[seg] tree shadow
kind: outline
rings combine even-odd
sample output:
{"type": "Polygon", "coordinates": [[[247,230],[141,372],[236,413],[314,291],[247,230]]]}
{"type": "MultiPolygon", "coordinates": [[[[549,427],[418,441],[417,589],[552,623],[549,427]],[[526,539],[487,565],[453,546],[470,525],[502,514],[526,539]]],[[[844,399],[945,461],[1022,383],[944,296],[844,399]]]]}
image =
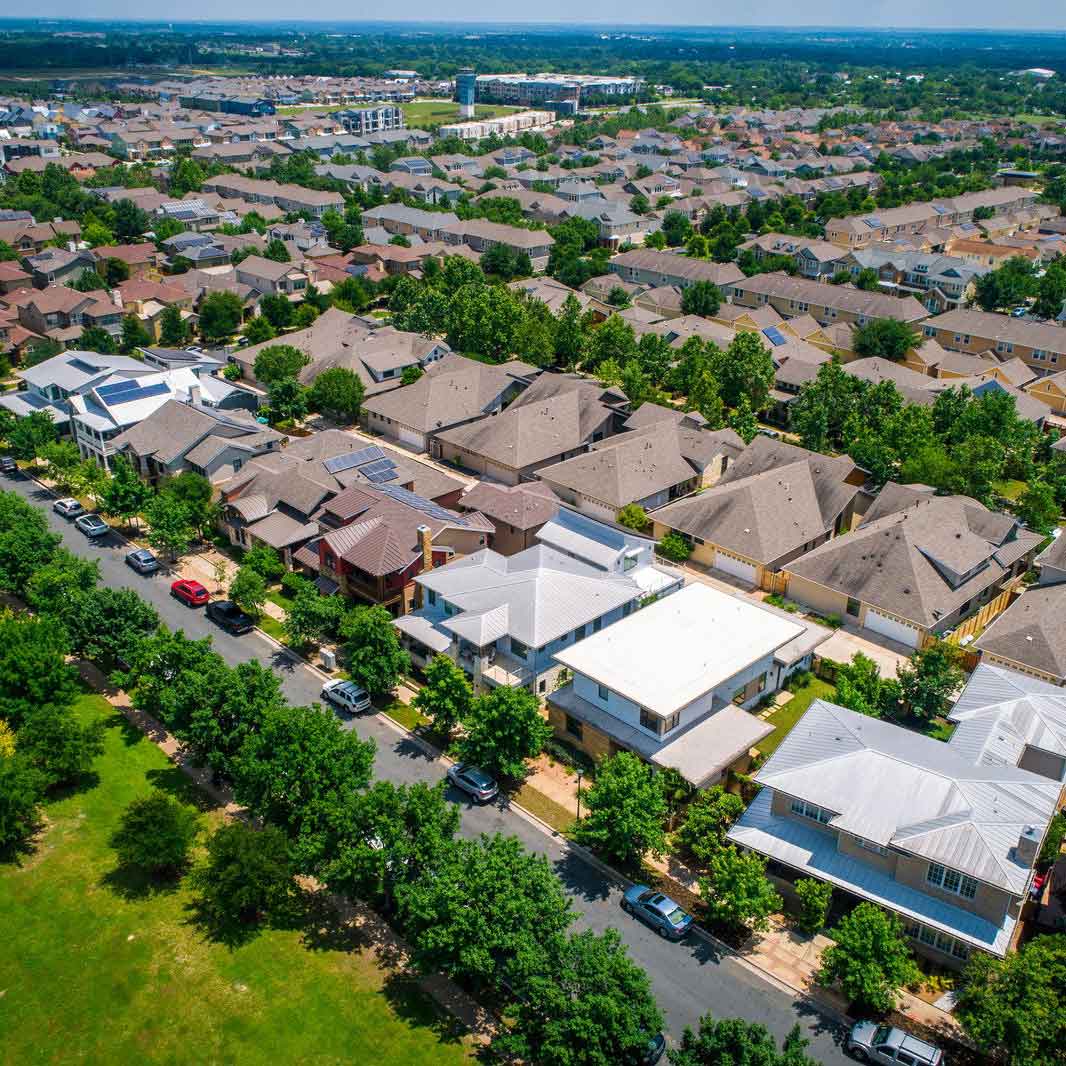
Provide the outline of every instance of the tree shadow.
{"type": "Polygon", "coordinates": [[[8,842],[0,848],[0,866],[5,865],[21,866],[23,860],[34,857],[38,852],[41,839],[48,825],[46,818],[39,813],[23,837],[8,842]]]}
{"type": "Polygon", "coordinates": [[[412,736],[405,736],[393,746],[393,750],[399,757],[421,760],[432,763],[438,757],[425,743],[412,736]]]}
{"type": "Polygon", "coordinates": [[[236,914],[221,914],[213,911],[202,897],[197,896],[185,905],[186,923],[195,926],[207,942],[223,945],[234,950],[254,940],[266,930],[296,931],[304,928],[307,922],[308,894],[294,884],[292,892],[288,899],[272,908],[269,912],[258,915],[253,919],[236,914]]]}
{"type": "Polygon", "coordinates": [[[578,854],[568,849],[564,856],[553,864],[554,870],[568,892],[589,902],[607,900],[613,886],[613,882],[578,854]]]}
{"type": "Polygon", "coordinates": [[[439,1006],[421,986],[417,976],[402,972],[389,974],[383,985],[383,993],[390,1006],[397,1015],[411,1026],[431,1031],[438,1041],[453,1044],[459,1043],[467,1031],[466,1027],[455,1017],[439,1006]]]}
{"type": "Polygon", "coordinates": [[[795,1001],[796,1014],[805,1023],[801,1026],[815,1036],[828,1035],[838,1047],[845,1047],[849,1031],[847,1027],[823,1011],[810,998],[802,997],[795,1001]]]}
{"type": "Polygon", "coordinates": [[[216,809],[218,804],[204,791],[177,765],[171,764],[166,767],[147,771],[145,777],[152,787],[204,812],[216,809]]]}
{"type": "Polygon", "coordinates": [[[395,934],[383,919],[367,907],[362,921],[355,920],[354,908],[340,908],[327,892],[304,892],[303,933],[302,942],[308,950],[353,953],[373,952],[381,967],[388,969],[405,967],[408,962],[395,934]]]}
{"type": "Polygon", "coordinates": [[[106,873],[98,883],[126,902],[131,902],[174,893],[181,886],[182,873],[169,876],[154,875],[140,867],[121,865],[106,873]]]}
{"type": "Polygon", "coordinates": [[[125,746],[132,747],[146,738],[154,743],[158,744],[165,738],[166,734],[162,726],[154,725],[146,718],[144,719],[145,729],[136,727],[121,711],[116,710],[114,714],[108,716],[105,720],[105,727],[119,732],[125,746]]]}

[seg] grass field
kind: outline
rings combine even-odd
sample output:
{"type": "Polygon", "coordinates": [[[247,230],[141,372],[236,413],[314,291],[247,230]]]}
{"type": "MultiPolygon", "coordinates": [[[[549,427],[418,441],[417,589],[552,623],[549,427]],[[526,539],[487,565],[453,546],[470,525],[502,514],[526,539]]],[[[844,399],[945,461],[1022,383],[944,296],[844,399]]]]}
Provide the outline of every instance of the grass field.
{"type": "Polygon", "coordinates": [[[758,749],[768,756],[778,747],[814,699],[820,698],[832,702],[835,697],[836,691],[834,686],[818,678],[813,678],[810,683],[798,689],[791,700],[768,716],[766,721],[775,727],[775,731],[757,744],[758,749]]]}
{"type": "MultiPolygon", "coordinates": [[[[404,979],[387,980],[371,956],[345,940],[344,933],[308,936],[313,927],[267,930],[235,949],[207,939],[190,912],[191,892],[184,886],[148,893],[136,880],[117,874],[108,841],[124,806],[154,786],[195,803],[198,795],[184,776],[100,697],[85,696],[78,708],[84,718],[104,717],[108,725],[105,755],[97,761],[94,781],[47,806],[47,824],[35,853],[0,866],[0,911],[3,915],[3,948],[0,952],[0,992],[4,1022],[0,1064],[146,1063],[153,1064],[216,1063],[273,1066],[292,1063],[373,1063],[377,1066],[452,1066],[469,1061],[467,1045],[456,1038],[421,991],[404,979]]],[[[218,811],[204,810],[204,824],[218,823],[218,811]]]]}
{"type": "MultiPolygon", "coordinates": [[[[418,128],[428,125],[438,125],[458,120],[458,103],[453,101],[438,99],[416,101],[402,105],[408,127],[418,128]]],[[[499,105],[475,105],[475,117],[479,119],[499,116],[517,112],[521,108],[499,105]]]]}

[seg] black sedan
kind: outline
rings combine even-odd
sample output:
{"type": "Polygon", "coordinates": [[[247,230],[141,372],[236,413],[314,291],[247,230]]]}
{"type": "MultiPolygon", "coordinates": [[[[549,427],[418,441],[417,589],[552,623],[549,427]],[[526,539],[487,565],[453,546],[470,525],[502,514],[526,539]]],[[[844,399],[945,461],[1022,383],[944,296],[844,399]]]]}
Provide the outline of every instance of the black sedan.
{"type": "Polygon", "coordinates": [[[224,600],[209,602],[205,614],[220,627],[233,635],[241,635],[251,631],[254,627],[254,619],[245,613],[233,602],[224,600]]]}

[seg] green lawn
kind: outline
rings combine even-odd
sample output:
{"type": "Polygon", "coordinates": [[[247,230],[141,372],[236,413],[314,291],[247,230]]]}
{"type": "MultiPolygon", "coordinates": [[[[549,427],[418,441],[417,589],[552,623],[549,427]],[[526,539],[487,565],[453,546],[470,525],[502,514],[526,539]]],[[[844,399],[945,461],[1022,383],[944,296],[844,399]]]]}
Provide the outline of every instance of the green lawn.
{"type": "Polygon", "coordinates": [[[775,727],[774,732],[758,743],[758,749],[768,756],[777,748],[794,726],[813,700],[819,698],[831,701],[835,699],[836,691],[834,686],[815,677],[809,684],[798,689],[789,702],[775,711],[767,718],[767,722],[775,727]]]}
{"type": "MultiPolygon", "coordinates": [[[[441,99],[416,101],[402,105],[408,127],[419,128],[428,125],[437,125],[458,121],[459,117],[458,102],[441,99]]],[[[481,104],[475,106],[475,117],[479,119],[499,116],[517,112],[520,108],[501,105],[487,105],[481,104]]]]}
{"type": "MultiPolygon", "coordinates": [[[[0,992],[4,1022],[0,1061],[7,1066],[32,1064],[116,1063],[183,1064],[192,1062],[274,1066],[291,1063],[373,1063],[377,1066],[459,1064],[469,1061],[467,1045],[450,1034],[429,1000],[408,981],[387,981],[370,954],[347,942],[343,932],[309,938],[307,929],[271,929],[235,949],[207,940],[190,915],[191,892],[183,886],[146,895],[129,879],[115,876],[114,856],[107,842],[125,805],[154,786],[195,801],[197,796],[187,779],[100,697],[86,696],[78,708],[86,719],[102,715],[108,723],[106,751],[96,764],[96,780],[47,806],[48,824],[34,853],[0,867],[0,912],[3,916],[3,948],[0,952],[0,992]]],[[[218,822],[219,812],[205,811],[205,823],[218,822]]]]}
{"type": "Polygon", "coordinates": [[[1026,490],[1028,484],[1024,481],[1011,479],[1007,480],[992,482],[992,486],[996,492],[1011,502],[1016,502],[1026,490]]]}

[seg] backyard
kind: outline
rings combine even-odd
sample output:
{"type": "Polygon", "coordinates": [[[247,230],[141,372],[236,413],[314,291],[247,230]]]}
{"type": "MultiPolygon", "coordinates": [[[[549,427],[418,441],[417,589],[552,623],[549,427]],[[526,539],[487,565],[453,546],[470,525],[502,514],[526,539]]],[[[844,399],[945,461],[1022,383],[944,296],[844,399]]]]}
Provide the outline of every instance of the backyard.
{"type": "MultiPolygon", "coordinates": [[[[46,806],[47,823],[35,852],[0,865],[0,908],[5,916],[5,949],[0,955],[0,994],[4,1002],[5,1034],[0,1063],[145,1062],[296,1063],[456,1064],[469,1061],[467,1043],[458,1039],[421,990],[404,978],[389,977],[349,931],[326,920],[269,930],[234,949],[208,939],[192,916],[192,893],[184,882],[172,890],[150,891],[136,879],[117,873],[109,840],[122,809],[134,798],[155,787],[204,807],[187,778],[101,697],[86,694],[77,707],[84,721],[102,717],[107,723],[106,748],[90,780],[46,806]]],[[[205,824],[217,824],[221,812],[204,809],[205,824]]]]}
{"type": "Polygon", "coordinates": [[[836,691],[834,686],[813,676],[808,683],[796,689],[791,700],[780,707],[767,717],[766,722],[775,727],[774,732],[758,743],[758,750],[767,756],[774,752],[814,700],[820,698],[831,702],[835,700],[836,691]]]}

